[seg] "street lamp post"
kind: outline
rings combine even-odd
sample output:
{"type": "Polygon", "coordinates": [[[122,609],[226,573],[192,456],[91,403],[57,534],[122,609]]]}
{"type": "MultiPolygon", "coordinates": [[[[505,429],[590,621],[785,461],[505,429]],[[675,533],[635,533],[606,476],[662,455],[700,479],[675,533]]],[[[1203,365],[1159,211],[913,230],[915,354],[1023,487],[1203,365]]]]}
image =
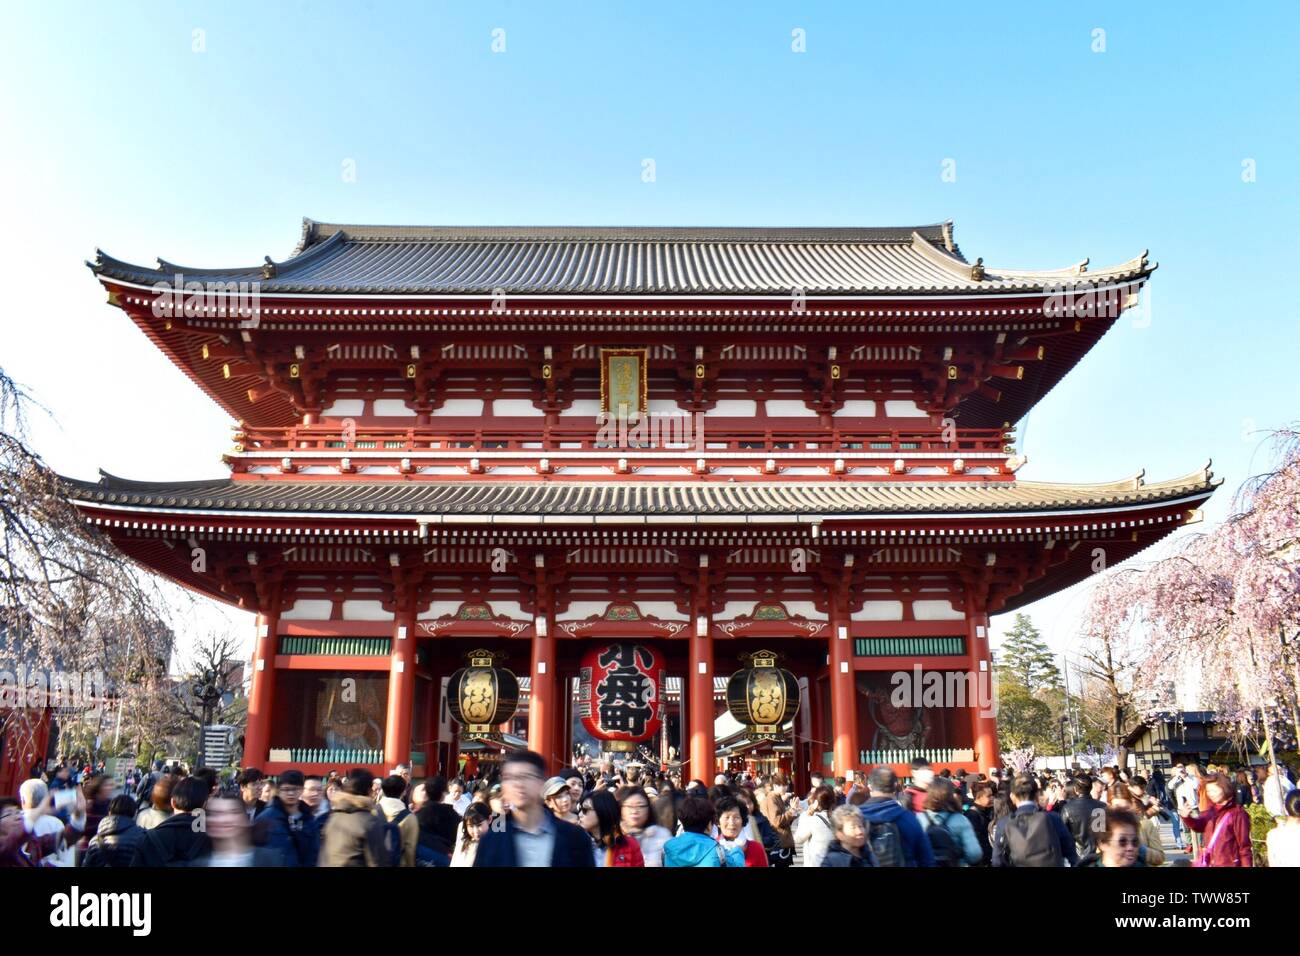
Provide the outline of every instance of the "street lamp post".
{"type": "Polygon", "coordinates": [[[1063,715],[1059,721],[1059,726],[1061,737],[1062,749],[1063,769],[1068,771],[1068,752],[1066,744],[1066,727],[1068,720],[1068,716],[1063,715]]]}

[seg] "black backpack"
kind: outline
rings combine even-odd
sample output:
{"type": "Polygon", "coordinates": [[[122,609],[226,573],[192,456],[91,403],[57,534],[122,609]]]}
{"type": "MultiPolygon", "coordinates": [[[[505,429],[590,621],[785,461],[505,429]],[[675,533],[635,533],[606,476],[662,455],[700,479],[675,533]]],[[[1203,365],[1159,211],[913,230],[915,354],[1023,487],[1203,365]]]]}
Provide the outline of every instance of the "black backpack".
{"type": "Polygon", "coordinates": [[[400,867],[402,862],[403,850],[403,840],[400,825],[410,813],[408,809],[404,808],[390,821],[384,817],[384,844],[387,855],[387,866],[400,867]]]}
{"type": "Polygon", "coordinates": [[[906,865],[900,828],[893,822],[871,822],[870,829],[869,843],[877,865],[883,867],[902,867],[906,865]]]}
{"type": "Polygon", "coordinates": [[[1025,815],[1014,815],[1007,819],[1005,834],[1011,867],[1061,867],[1064,861],[1059,840],[1048,814],[1042,810],[1025,815]]]}
{"type": "Polygon", "coordinates": [[[944,823],[941,815],[933,813],[928,813],[929,825],[926,830],[937,867],[958,867],[961,863],[961,854],[956,841],[944,823]]]}

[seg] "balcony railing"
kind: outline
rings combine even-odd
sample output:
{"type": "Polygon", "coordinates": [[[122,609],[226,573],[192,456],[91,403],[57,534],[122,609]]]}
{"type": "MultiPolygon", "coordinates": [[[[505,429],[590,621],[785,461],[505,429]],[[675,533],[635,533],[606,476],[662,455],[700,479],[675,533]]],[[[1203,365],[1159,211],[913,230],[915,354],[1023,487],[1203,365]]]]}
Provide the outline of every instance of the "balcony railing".
{"type": "Polygon", "coordinates": [[[828,428],[778,429],[712,428],[706,419],[683,419],[681,426],[666,415],[646,427],[659,429],[646,434],[654,440],[621,444],[600,439],[597,423],[541,425],[533,432],[514,427],[456,427],[433,425],[407,427],[361,426],[346,431],[336,424],[302,425],[276,428],[245,426],[236,433],[237,450],[246,453],[318,452],[340,454],[359,451],[416,454],[435,452],[604,452],[633,449],[646,451],[767,452],[846,452],[907,453],[913,456],[938,455],[1005,455],[1011,436],[1002,429],[957,429],[946,442],[942,431],[936,428],[877,430],[828,428]]]}

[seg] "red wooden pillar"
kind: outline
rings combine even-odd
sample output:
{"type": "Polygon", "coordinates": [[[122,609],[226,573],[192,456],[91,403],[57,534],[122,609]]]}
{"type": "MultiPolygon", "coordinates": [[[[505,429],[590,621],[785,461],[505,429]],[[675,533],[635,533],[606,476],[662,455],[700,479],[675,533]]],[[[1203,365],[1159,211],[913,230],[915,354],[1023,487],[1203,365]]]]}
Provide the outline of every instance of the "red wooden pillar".
{"type": "Polygon", "coordinates": [[[985,772],[1000,765],[995,713],[996,707],[996,689],[993,678],[987,613],[975,611],[973,600],[968,603],[967,619],[968,639],[968,665],[976,678],[977,698],[969,708],[975,757],[978,768],[985,772]]]}
{"type": "Polygon", "coordinates": [[[399,605],[399,611],[395,616],[391,651],[384,754],[385,762],[390,769],[397,764],[411,764],[411,725],[413,713],[415,672],[415,612],[413,608],[399,605]]]}
{"type": "Polygon", "coordinates": [[[555,678],[555,744],[550,750],[559,766],[569,766],[569,736],[573,722],[573,693],[572,676],[566,671],[556,671],[555,678]]]}
{"type": "Polygon", "coordinates": [[[563,702],[557,699],[556,659],[553,608],[544,566],[545,558],[539,554],[535,557],[537,608],[531,652],[531,686],[528,719],[528,749],[540,754],[546,762],[548,774],[559,768],[555,752],[557,726],[563,702]]]}
{"type": "Polygon", "coordinates": [[[846,777],[859,766],[856,674],[854,668],[853,643],[850,631],[850,619],[847,608],[847,586],[853,559],[851,555],[845,557],[844,572],[840,581],[831,586],[830,614],[831,634],[829,641],[830,690],[832,710],[833,775],[846,777]]]}
{"type": "Polygon", "coordinates": [[[688,706],[689,728],[689,760],[687,778],[700,780],[710,786],[716,773],[714,728],[715,720],[713,693],[713,650],[711,633],[711,603],[709,589],[708,555],[700,555],[689,650],[689,689],[688,706]]]}
{"type": "MultiPolygon", "coordinates": [[[[276,588],[274,597],[266,611],[257,615],[255,647],[253,655],[251,684],[248,702],[243,765],[260,769],[268,762],[269,756],[275,673],[275,661],[278,640],[279,594],[276,588]]],[[[285,741],[291,745],[301,742],[285,741]]]]}

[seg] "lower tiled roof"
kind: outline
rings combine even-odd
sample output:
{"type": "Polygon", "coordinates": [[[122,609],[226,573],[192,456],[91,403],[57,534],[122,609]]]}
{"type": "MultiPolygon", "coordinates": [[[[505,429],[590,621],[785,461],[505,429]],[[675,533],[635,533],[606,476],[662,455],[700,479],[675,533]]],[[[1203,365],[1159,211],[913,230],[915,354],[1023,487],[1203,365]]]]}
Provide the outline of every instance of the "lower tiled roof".
{"type": "Polygon", "coordinates": [[[376,516],[387,515],[494,517],[520,515],[551,517],[608,516],[654,516],[663,521],[674,516],[725,515],[754,517],[953,514],[997,514],[1023,512],[1064,512],[1157,504],[1208,495],[1218,485],[1207,468],[1181,478],[1147,485],[1139,477],[1105,484],[1075,484],[1020,481],[802,482],[511,482],[371,481],[221,480],[186,482],[134,482],[106,475],[97,483],[66,479],[70,497],[83,506],[219,514],[376,516]]]}

